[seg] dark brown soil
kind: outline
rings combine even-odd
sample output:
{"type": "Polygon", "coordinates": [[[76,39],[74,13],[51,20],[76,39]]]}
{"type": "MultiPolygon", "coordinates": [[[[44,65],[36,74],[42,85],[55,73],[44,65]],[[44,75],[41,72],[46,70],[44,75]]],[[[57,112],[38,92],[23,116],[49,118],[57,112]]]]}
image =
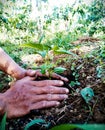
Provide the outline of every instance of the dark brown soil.
{"type": "MultiPolygon", "coordinates": [[[[95,63],[94,63],[92,59],[91,58],[89,59],[79,59],[76,63],[75,61],[75,66],[77,69],[78,67],[77,72],[79,75],[78,80],[80,83],[80,85],[75,85],[75,87],[69,87],[68,83],[65,83],[65,87],[69,88],[70,91],[68,99],[61,102],[60,106],[48,109],[38,110],[34,110],[30,112],[30,114],[20,118],[15,119],[7,120],[7,126],[6,124],[7,130],[23,130],[27,123],[28,123],[34,119],[44,119],[48,124],[50,121],[51,125],[50,127],[60,124],[67,123],[79,124],[88,123],[101,123],[101,124],[105,123],[105,73],[102,74],[104,75],[100,78],[97,77],[96,68],[99,65],[95,63]],[[91,87],[93,90],[95,95],[91,101],[90,101],[88,105],[84,100],[80,94],[80,90],[86,87],[91,87]],[[91,107],[91,111],[90,109],[91,107]]],[[[71,66],[67,64],[68,70],[65,75],[69,80],[70,83],[71,79],[73,81],[75,81],[75,77],[71,74],[73,74],[73,71],[70,70],[71,66]]],[[[30,129],[44,129],[46,128],[41,128],[41,126],[34,126],[34,127],[30,129]]],[[[3,77],[7,76],[4,74],[0,74],[0,79],[4,80],[3,77]]],[[[8,86],[5,83],[4,81],[4,85],[4,86],[8,86]]]]}

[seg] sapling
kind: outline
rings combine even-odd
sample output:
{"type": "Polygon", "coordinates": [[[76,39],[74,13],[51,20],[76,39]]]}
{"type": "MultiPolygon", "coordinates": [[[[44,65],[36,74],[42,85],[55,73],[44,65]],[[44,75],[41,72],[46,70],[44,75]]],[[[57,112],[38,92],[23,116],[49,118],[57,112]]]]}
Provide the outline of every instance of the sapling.
{"type": "Polygon", "coordinates": [[[68,55],[77,56],[77,55],[69,51],[67,51],[63,48],[61,48],[56,45],[48,46],[50,45],[40,43],[30,42],[29,43],[25,43],[20,46],[23,47],[33,48],[35,53],[39,54],[43,57],[44,61],[44,65],[43,63],[39,68],[41,69],[41,73],[43,74],[47,74],[46,73],[50,75],[55,72],[56,73],[60,74],[64,72],[66,69],[67,68],[61,67],[56,67],[57,65],[57,63],[54,63],[53,65],[53,59],[55,55],[68,54],[68,55]],[[49,52],[52,52],[52,55],[49,55],[49,52]]]}

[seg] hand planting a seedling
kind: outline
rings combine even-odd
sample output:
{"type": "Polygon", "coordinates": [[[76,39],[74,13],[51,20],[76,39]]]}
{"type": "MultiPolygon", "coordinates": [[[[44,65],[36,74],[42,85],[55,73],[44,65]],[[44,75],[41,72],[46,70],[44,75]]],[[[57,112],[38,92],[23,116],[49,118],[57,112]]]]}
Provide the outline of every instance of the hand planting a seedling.
{"type": "Polygon", "coordinates": [[[67,98],[68,91],[69,92],[67,88],[59,87],[63,85],[63,81],[67,81],[67,79],[54,73],[53,75],[52,73],[52,77],[56,78],[58,80],[51,80],[35,81],[36,77],[41,76],[46,76],[42,74],[41,75],[40,71],[28,70],[26,70],[22,68],[17,64],[0,48],[0,69],[13,77],[17,79],[14,83],[12,83],[10,88],[5,92],[0,94],[0,113],[2,116],[5,112],[7,113],[7,117],[10,118],[19,117],[27,114],[32,110],[37,109],[46,108],[54,106],[59,105],[60,101],[66,98],[67,98]]]}

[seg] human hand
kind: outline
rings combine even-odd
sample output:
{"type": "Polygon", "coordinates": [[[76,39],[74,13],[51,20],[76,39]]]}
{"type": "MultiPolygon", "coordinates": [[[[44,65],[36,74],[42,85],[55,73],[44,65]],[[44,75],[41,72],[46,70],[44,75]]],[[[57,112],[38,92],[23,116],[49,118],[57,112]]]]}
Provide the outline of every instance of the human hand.
{"type": "Polygon", "coordinates": [[[15,82],[6,92],[2,94],[2,101],[3,101],[5,105],[4,106],[4,112],[7,112],[7,117],[10,118],[19,117],[27,114],[31,111],[29,110],[37,109],[46,108],[54,106],[59,105],[59,101],[60,101],[68,97],[67,94],[69,92],[67,88],[58,87],[63,85],[63,82],[60,80],[48,80],[38,81],[34,81],[34,78],[28,76],[24,78],[15,82]]]}
{"type": "MultiPolygon", "coordinates": [[[[50,75],[48,73],[44,74],[41,73],[40,70],[34,70],[30,69],[26,70],[25,69],[20,67],[18,71],[17,69],[17,73],[15,73],[15,77],[18,79],[21,79],[25,77],[26,76],[36,77],[34,78],[36,79],[38,77],[50,77],[50,75]]],[[[51,76],[53,78],[67,82],[69,80],[67,78],[59,75],[55,73],[52,73],[51,76]]]]}

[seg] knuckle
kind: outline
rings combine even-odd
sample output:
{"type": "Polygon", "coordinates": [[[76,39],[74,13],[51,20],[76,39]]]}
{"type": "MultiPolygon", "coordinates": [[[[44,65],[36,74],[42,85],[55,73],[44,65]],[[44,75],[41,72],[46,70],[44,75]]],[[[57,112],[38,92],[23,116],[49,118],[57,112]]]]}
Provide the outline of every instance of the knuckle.
{"type": "Polygon", "coordinates": [[[23,106],[24,110],[26,111],[30,111],[31,107],[31,104],[28,102],[26,102],[23,106]]]}

